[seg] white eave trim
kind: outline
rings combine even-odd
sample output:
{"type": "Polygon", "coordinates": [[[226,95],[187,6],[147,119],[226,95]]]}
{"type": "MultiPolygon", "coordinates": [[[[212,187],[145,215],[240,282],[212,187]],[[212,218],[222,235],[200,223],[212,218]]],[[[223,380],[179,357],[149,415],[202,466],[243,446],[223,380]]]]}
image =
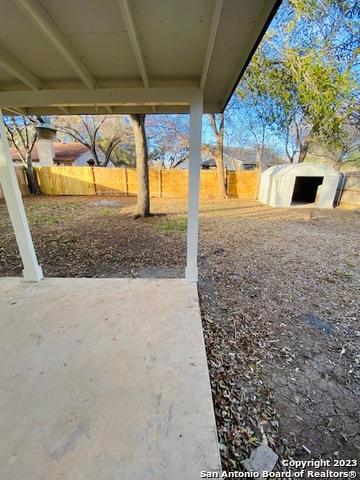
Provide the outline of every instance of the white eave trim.
{"type": "Polygon", "coordinates": [[[210,31],[205,58],[200,82],[200,87],[203,91],[204,89],[208,73],[214,45],[217,32],[221,15],[223,4],[223,0],[216,0],[216,2],[212,18],[210,31]]]}

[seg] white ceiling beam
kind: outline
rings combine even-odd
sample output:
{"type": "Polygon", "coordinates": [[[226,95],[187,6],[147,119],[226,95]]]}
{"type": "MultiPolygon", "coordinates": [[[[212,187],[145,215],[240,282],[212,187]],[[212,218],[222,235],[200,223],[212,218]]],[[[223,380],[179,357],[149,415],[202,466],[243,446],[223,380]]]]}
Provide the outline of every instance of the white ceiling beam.
{"type": "MultiPolygon", "coordinates": [[[[154,114],[152,105],[142,105],[133,106],[135,105],[125,106],[117,105],[112,107],[113,113],[114,115],[123,114],[121,115],[130,114],[141,114],[139,113],[154,114]]],[[[106,111],[104,106],[84,105],[76,106],[66,107],[69,113],[66,115],[81,115],[86,114],[93,115],[100,114],[105,115],[106,111]]],[[[177,113],[181,114],[185,113],[189,113],[189,103],[185,104],[168,105],[156,105],[156,114],[173,114],[177,113]]],[[[26,115],[59,115],[59,108],[55,106],[47,106],[43,107],[28,107],[26,115]]],[[[220,102],[212,103],[208,103],[204,102],[204,113],[220,112],[220,102]]]]}
{"type": "Polygon", "coordinates": [[[60,111],[67,115],[71,113],[70,112],[69,109],[63,106],[59,106],[61,107],[58,107],[60,111]]]}
{"type": "Polygon", "coordinates": [[[12,75],[20,80],[29,87],[34,90],[38,90],[46,88],[46,84],[38,78],[11,55],[0,47],[0,66],[6,70],[12,75]]]}
{"type": "Polygon", "coordinates": [[[201,76],[200,85],[201,90],[204,90],[205,85],[208,74],[211,59],[214,45],[217,32],[221,15],[223,4],[223,0],[216,0],[215,7],[213,12],[210,31],[204,63],[202,72],[201,76]]]}
{"type": "MultiPolygon", "coordinates": [[[[108,105],[99,105],[101,108],[101,110],[104,110],[110,114],[113,114],[113,110],[112,106],[108,105]]],[[[97,105],[95,105],[96,109],[97,111],[97,105]]]]}
{"type": "Polygon", "coordinates": [[[27,116],[27,112],[25,110],[18,108],[13,107],[11,108],[7,107],[2,110],[6,111],[5,110],[13,114],[21,116],[27,116]]]}
{"type": "MultiPolygon", "coordinates": [[[[12,107],[7,107],[3,109],[11,113],[21,116],[28,116],[28,114],[27,109],[23,109],[12,107]]],[[[58,110],[67,115],[69,115],[71,114],[69,109],[64,107],[58,107],[58,110]]]]}
{"type": "Polygon", "coordinates": [[[56,24],[38,0],[16,0],[16,2],[41,31],[43,34],[56,49],[61,53],[63,57],[83,82],[88,89],[94,89],[100,86],[81,59],[67,40],[56,24]]]}
{"type": "MultiPolygon", "coordinates": [[[[8,111],[17,115],[24,116],[28,116],[29,114],[27,110],[29,109],[25,108],[27,109],[23,109],[18,107],[4,107],[4,110],[8,111]]],[[[57,108],[59,110],[65,114],[69,115],[70,114],[70,110],[67,108],[62,106],[57,108]]]]}
{"type": "Polygon", "coordinates": [[[111,89],[99,88],[92,91],[85,89],[57,90],[56,89],[35,91],[12,91],[0,92],[0,107],[13,107],[17,108],[22,107],[63,107],[67,108],[73,106],[117,106],[121,105],[125,106],[152,105],[187,105],[193,101],[196,101],[202,94],[201,90],[197,87],[166,87],[162,88],[117,88],[111,89]]]}
{"type": "Polygon", "coordinates": [[[149,88],[149,80],[148,75],[146,69],[144,58],[140,45],[134,23],[129,6],[127,0],[118,0],[124,21],[130,40],[136,59],[142,80],[145,88],[149,88]]]}
{"type": "MultiPolygon", "coordinates": [[[[34,90],[38,90],[48,88],[46,84],[38,78],[31,72],[24,67],[21,63],[16,60],[7,52],[0,47],[0,65],[10,73],[34,90]]],[[[8,108],[7,110],[16,114],[17,115],[27,116],[27,111],[19,108],[13,108],[8,108]]],[[[64,107],[59,107],[60,111],[66,114],[69,114],[69,110],[64,107]]]]}

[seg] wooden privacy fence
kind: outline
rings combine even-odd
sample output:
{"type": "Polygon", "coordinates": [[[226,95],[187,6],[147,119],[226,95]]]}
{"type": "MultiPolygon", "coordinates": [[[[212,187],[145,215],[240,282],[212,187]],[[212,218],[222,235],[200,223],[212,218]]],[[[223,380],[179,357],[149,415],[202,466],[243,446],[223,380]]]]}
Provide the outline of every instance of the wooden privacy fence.
{"type": "MultiPolygon", "coordinates": [[[[137,178],[135,169],[90,167],[61,167],[53,166],[51,167],[35,167],[35,173],[42,193],[48,195],[81,195],[118,194],[135,196],[137,192],[137,178]]],[[[176,198],[183,198],[187,196],[188,184],[188,170],[154,170],[149,170],[150,192],[153,197],[176,198]]],[[[227,190],[229,197],[255,199],[257,194],[257,171],[227,171],[227,190]]],[[[344,181],[339,184],[338,194],[340,205],[347,207],[358,208],[360,204],[360,172],[346,172],[344,181]]],[[[200,193],[202,198],[216,198],[218,194],[217,174],[215,170],[202,170],[200,178],[200,193]]],[[[22,196],[30,194],[25,172],[23,166],[16,166],[15,170],[22,196]]],[[[0,185],[0,199],[4,198],[2,189],[0,185]]]]}
{"type": "MultiPolygon", "coordinates": [[[[89,167],[57,167],[36,167],[35,171],[41,192],[48,195],[80,195],[117,194],[135,196],[137,192],[137,180],[136,169],[89,167]]],[[[177,198],[185,198],[188,190],[188,170],[158,170],[150,169],[149,173],[150,193],[152,197],[177,198]]],[[[245,171],[227,172],[227,186],[229,197],[256,199],[257,171],[245,171]]],[[[200,193],[203,198],[214,198],[218,196],[217,171],[202,170],[200,178],[200,193]]]]}
{"type": "Polygon", "coordinates": [[[360,208],[360,171],[354,172],[346,172],[343,179],[339,182],[338,193],[338,200],[341,205],[345,207],[356,208],[360,208]]]}
{"type": "MultiPolygon", "coordinates": [[[[19,186],[22,196],[24,196],[29,194],[29,190],[26,176],[24,168],[21,166],[16,166],[15,169],[16,174],[19,186]]],[[[0,184],[0,199],[3,199],[4,197],[2,189],[0,184]]]]}

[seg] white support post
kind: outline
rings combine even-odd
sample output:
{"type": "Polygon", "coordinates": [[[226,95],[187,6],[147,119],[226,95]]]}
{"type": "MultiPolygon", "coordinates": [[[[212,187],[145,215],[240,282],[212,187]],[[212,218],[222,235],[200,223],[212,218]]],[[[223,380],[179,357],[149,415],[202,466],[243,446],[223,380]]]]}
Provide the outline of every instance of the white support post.
{"type": "Polygon", "coordinates": [[[185,276],[186,282],[195,283],[198,281],[198,268],[197,264],[198,242],[199,210],[199,191],[200,177],[201,155],[202,127],[203,100],[202,95],[199,100],[190,102],[190,113],[189,170],[188,210],[187,237],[187,262],[185,276]]]}
{"type": "Polygon", "coordinates": [[[0,109],[0,181],[8,210],[13,227],[22,261],[24,267],[23,274],[25,281],[40,281],[43,277],[42,269],[38,263],[26,215],[15,171],[10,152],[2,116],[0,109]]]}

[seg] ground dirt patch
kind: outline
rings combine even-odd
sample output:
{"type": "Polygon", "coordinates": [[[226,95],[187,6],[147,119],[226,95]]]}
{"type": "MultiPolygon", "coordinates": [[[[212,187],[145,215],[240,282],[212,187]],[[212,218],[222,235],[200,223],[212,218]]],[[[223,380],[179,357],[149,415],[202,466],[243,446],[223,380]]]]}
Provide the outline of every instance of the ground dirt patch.
{"type": "MultiPolygon", "coordinates": [[[[359,327],[360,297],[360,213],[342,210],[274,209],[248,200],[203,201],[201,210],[199,265],[200,269],[199,292],[205,337],[223,464],[226,469],[242,468],[240,463],[261,440],[260,425],[264,428],[270,445],[283,458],[359,458],[360,431],[359,412],[360,377],[359,327]]],[[[41,197],[24,199],[36,247],[45,275],[65,277],[177,276],[184,270],[186,233],[181,223],[186,211],[186,201],[152,200],[152,210],[159,215],[142,220],[132,220],[136,201],[132,198],[110,197],[41,197]]],[[[0,204],[0,275],[21,275],[21,264],[4,202],[0,204]]]]}

